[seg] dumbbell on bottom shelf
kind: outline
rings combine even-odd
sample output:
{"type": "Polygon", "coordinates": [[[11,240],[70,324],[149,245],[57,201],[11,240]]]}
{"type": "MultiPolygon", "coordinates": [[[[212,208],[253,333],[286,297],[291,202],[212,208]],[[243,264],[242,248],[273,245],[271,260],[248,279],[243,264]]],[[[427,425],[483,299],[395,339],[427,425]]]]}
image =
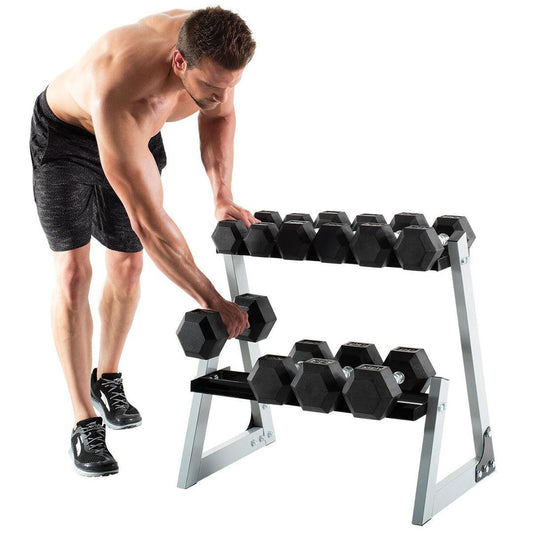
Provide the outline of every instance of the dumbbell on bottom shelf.
{"type": "Polygon", "coordinates": [[[288,403],[293,396],[291,383],[296,374],[297,365],[301,362],[314,357],[334,358],[326,342],[322,341],[304,339],[295,343],[288,356],[273,355],[269,354],[258,359],[248,377],[248,382],[253,393],[258,402],[275,404],[280,405],[288,403]]]}
{"type": "MultiPolygon", "coordinates": [[[[197,309],[186,313],[179,326],[176,333],[184,351],[187,356],[202,359],[211,359],[219,355],[228,337],[228,333],[219,313],[215,311],[206,309],[197,309]]],[[[276,320],[275,314],[267,297],[246,293],[235,297],[235,303],[247,312],[250,328],[245,330],[236,339],[257,342],[266,338],[270,332],[276,320]]]]}
{"type": "Polygon", "coordinates": [[[304,361],[315,358],[323,360],[333,360],[344,366],[357,366],[364,363],[380,363],[381,359],[374,345],[366,343],[350,342],[341,346],[334,358],[326,342],[305,339],[295,343],[288,357],[277,355],[266,355],[258,359],[248,377],[248,381],[256,399],[262,403],[284,404],[289,403],[298,404],[291,387],[292,382],[296,375],[299,365],[304,361]]]}
{"type": "Polygon", "coordinates": [[[359,365],[348,365],[343,367],[339,361],[312,359],[301,364],[291,386],[301,407],[305,410],[328,413],[335,409],[342,397],[350,411],[354,416],[379,420],[390,414],[395,402],[402,392],[422,392],[429,378],[436,374],[424,349],[399,347],[390,352],[383,365],[379,357],[369,363],[364,361],[359,365]]]}

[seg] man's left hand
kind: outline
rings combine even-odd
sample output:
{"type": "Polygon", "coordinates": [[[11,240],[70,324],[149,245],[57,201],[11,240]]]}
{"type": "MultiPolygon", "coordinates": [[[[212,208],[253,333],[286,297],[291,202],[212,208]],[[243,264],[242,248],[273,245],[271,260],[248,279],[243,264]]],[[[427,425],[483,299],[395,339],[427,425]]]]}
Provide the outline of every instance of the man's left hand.
{"type": "Polygon", "coordinates": [[[236,204],[232,201],[225,201],[217,204],[215,210],[215,216],[218,221],[225,220],[242,220],[245,224],[247,228],[254,223],[260,222],[260,220],[254,217],[251,212],[236,204]]]}

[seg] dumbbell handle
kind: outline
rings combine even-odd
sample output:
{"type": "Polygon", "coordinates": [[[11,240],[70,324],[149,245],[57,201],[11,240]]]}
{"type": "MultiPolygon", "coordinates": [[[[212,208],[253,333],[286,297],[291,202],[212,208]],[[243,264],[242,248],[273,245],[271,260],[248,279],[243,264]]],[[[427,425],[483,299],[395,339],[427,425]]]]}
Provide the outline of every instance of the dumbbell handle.
{"type": "MultiPolygon", "coordinates": [[[[402,372],[398,371],[394,371],[393,375],[399,386],[400,385],[405,382],[405,376],[402,372]]],[[[354,370],[354,368],[350,366],[346,366],[342,368],[342,369],[346,377],[347,380],[354,370]]],[[[374,366],[372,365],[364,365],[367,366],[374,366]]]]}
{"type": "MultiPolygon", "coordinates": [[[[437,235],[444,247],[445,246],[449,243],[448,242],[450,237],[447,234],[441,233],[437,235]]],[[[395,231],[394,234],[396,238],[399,238],[400,234],[401,234],[402,230],[397,230],[399,231],[395,231]]]]}
{"type": "MultiPolygon", "coordinates": [[[[249,306],[242,305],[238,305],[238,307],[239,307],[248,314],[249,310],[249,306]]],[[[238,336],[242,335],[246,335],[249,333],[251,328],[247,328],[243,330],[243,332],[238,336]]]]}

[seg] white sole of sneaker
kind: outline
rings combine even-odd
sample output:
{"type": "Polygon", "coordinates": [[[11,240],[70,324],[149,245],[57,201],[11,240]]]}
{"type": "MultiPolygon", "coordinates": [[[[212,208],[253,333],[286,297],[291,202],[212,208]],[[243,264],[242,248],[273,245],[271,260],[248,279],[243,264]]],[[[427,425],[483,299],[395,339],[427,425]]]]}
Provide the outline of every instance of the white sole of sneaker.
{"type": "MultiPolygon", "coordinates": [[[[88,472],[81,469],[77,467],[75,463],[74,463],[74,467],[77,473],[86,477],[105,477],[105,476],[117,474],[119,471],[118,467],[114,470],[109,471],[101,473],[95,472],[88,472]]],[[[72,451],[72,447],[68,451],[70,458],[74,461],[74,456],[72,451]]]]}
{"type": "Polygon", "coordinates": [[[103,410],[98,402],[97,403],[92,397],[91,400],[94,408],[97,412],[103,419],[106,425],[110,428],[114,430],[128,429],[140,426],[142,425],[142,420],[131,424],[120,426],[116,425],[109,421],[104,410],[103,410]]]}

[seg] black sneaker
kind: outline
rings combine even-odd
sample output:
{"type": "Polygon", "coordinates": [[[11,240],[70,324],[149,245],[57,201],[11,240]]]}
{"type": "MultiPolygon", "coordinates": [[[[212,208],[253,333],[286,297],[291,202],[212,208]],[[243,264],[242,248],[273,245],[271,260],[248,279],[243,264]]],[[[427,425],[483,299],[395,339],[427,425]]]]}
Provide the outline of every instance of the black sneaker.
{"type": "Polygon", "coordinates": [[[92,370],[91,379],[91,395],[93,406],[103,418],[107,426],[113,429],[125,429],[140,426],[142,422],[141,416],[136,408],[130,404],[126,398],[122,380],[121,373],[104,373],[97,381],[97,368],[92,370]]]}
{"type": "Polygon", "coordinates": [[[102,418],[98,417],[94,417],[77,422],[76,429],[72,429],[71,442],[71,448],[69,451],[74,460],[74,465],[78,473],[87,476],[105,476],[118,473],[119,468],[117,463],[107,448],[105,441],[105,426],[102,425],[102,418]]]}

